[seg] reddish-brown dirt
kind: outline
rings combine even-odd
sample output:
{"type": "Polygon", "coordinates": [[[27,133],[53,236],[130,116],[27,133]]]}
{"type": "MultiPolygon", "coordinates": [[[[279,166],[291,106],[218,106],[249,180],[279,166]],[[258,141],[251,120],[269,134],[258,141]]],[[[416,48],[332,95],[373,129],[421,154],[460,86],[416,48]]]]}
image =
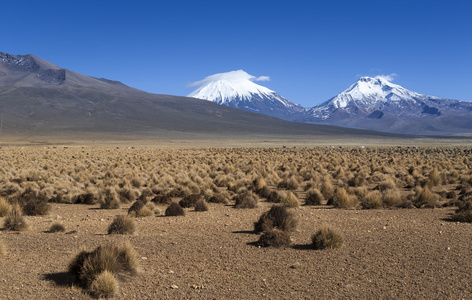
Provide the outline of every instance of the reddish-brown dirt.
{"type": "MultiPolygon", "coordinates": [[[[293,246],[285,248],[260,248],[252,244],[260,237],[251,233],[255,220],[272,205],[262,201],[257,209],[237,209],[219,204],[209,204],[209,212],[197,212],[187,208],[185,217],[169,217],[155,216],[136,219],[137,232],[133,235],[106,235],[108,226],[116,214],[126,214],[128,205],[112,210],[102,210],[95,206],[63,204],[54,204],[50,215],[41,217],[26,217],[31,229],[20,233],[0,230],[0,236],[7,248],[7,253],[0,261],[0,299],[91,299],[90,294],[70,284],[66,273],[68,264],[81,248],[92,249],[106,242],[122,243],[125,239],[131,241],[137,253],[140,266],[139,274],[130,281],[120,283],[116,299],[332,299],[336,298],[379,299],[472,299],[471,265],[472,249],[472,224],[446,221],[452,208],[428,209],[416,209],[346,210],[305,206],[293,209],[300,217],[300,229],[292,234],[293,246]],[[323,223],[335,228],[344,236],[345,242],[342,248],[333,250],[312,250],[309,246],[311,236],[323,223]],[[45,233],[55,221],[61,222],[70,233],[45,233]]],[[[162,214],[166,206],[159,206],[162,214]]]]}

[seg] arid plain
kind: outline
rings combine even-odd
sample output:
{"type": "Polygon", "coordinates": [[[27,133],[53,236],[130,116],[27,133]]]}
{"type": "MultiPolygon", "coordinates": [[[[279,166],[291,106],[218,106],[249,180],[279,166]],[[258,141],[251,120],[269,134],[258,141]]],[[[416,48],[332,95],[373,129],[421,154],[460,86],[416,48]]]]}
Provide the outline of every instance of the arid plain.
{"type": "Polygon", "coordinates": [[[91,251],[106,244],[123,245],[127,240],[133,249],[133,272],[117,273],[113,277],[117,284],[110,295],[118,299],[319,299],[346,298],[369,299],[429,299],[433,298],[468,299],[472,297],[470,266],[472,229],[470,223],[472,212],[472,149],[466,140],[453,146],[448,140],[424,141],[376,141],[363,144],[329,140],[323,142],[256,140],[248,142],[168,141],[164,143],[109,142],[101,145],[92,142],[67,144],[38,142],[39,146],[31,146],[31,141],[9,141],[1,146],[0,179],[0,244],[0,299],[86,299],[98,297],[95,283],[82,281],[68,272],[70,264],[82,250],[91,251]],[[341,246],[316,250],[311,237],[323,227],[330,227],[343,241],[341,246]],[[124,216],[135,226],[131,234],[108,234],[116,216],[124,216]],[[259,233],[254,224],[273,206],[283,207],[285,219],[280,223],[276,218],[264,223],[259,233]],[[170,216],[170,203],[181,203],[184,216],[170,216]],[[290,240],[271,240],[270,232],[276,231],[290,240]],[[17,204],[21,215],[11,218],[17,204]],[[265,247],[272,242],[278,246],[265,247]]]}

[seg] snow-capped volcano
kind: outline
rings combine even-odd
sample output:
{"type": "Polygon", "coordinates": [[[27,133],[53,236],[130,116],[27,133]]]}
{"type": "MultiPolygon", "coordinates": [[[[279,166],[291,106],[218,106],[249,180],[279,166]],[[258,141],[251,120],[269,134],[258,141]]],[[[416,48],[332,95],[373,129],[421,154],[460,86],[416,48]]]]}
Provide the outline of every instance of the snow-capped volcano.
{"type": "Polygon", "coordinates": [[[470,132],[470,121],[472,110],[472,102],[447,99],[420,94],[409,90],[388,80],[383,76],[363,77],[347,89],[331,99],[306,111],[312,119],[307,122],[320,122],[344,126],[386,131],[415,133],[422,132],[434,132],[445,131],[445,127],[452,125],[456,127],[462,126],[470,132]],[[463,126],[458,123],[463,118],[463,126]]]}
{"type": "Polygon", "coordinates": [[[190,97],[212,101],[220,104],[245,110],[269,115],[285,119],[294,119],[294,115],[304,110],[302,107],[286,99],[275,92],[263,86],[257,84],[253,81],[268,81],[270,77],[264,76],[256,77],[249,74],[242,70],[238,70],[225,73],[220,73],[209,76],[200,81],[190,84],[199,87],[187,96],[190,97]]]}

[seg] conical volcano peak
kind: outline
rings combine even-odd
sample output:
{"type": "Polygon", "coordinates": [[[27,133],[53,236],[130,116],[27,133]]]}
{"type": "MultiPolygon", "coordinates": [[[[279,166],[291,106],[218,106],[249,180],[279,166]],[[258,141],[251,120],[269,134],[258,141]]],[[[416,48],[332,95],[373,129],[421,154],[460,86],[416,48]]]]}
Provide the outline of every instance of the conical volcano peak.
{"type": "Polygon", "coordinates": [[[236,98],[242,99],[248,101],[252,98],[252,95],[269,95],[275,92],[267,88],[254,83],[254,81],[259,81],[268,80],[268,76],[255,77],[242,70],[237,70],[224,73],[219,73],[205,77],[204,79],[191,84],[189,86],[196,86],[200,87],[190,94],[188,96],[212,101],[224,104],[233,100],[236,98]]]}
{"type": "Polygon", "coordinates": [[[255,77],[242,70],[237,70],[224,73],[219,73],[205,77],[204,79],[189,85],[199,87],[187,96],[215,102],[219,104],[278,117],[285,118],[293,112],[299,113],[304,109],[300,106],[295,104],[284,98],[277,93],[263,86],[256,84],[255,81],[267,81],[271,79],[267,76],[255,77]]]}

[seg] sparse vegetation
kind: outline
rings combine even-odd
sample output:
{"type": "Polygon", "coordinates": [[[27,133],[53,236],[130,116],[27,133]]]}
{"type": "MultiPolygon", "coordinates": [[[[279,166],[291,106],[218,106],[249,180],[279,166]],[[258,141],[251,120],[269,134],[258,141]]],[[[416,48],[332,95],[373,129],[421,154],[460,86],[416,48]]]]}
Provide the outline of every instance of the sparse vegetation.
{"type": "MultiPolygon", "coordinates": [[[[472,152],[470,147],[382,147],[336,147],[236,148],[226,149],[221,147],[200,149],[195,148],[121,147],[106,147],[72,146],[66,150],[46,145],[42,147],[1,147],[2,157],[0,165],[0,216],[6,230],[23,230],[27,220],[34,230],[23,234],[4,232],[0,234],[9,247],[9,258],[17,255],[16,247],[36,244],[25,242],[29,238],[44,238],[49,242],[41,246],[65,253],[80,244],[97,246],[100,240],[121,240],[127,236],[101,236],[110,223],[109,233],[128,233],[124,220],[136,223],[142,231],[136,239],[146,256],[146,269],[157,261],[151,254],[175,249],[175,253],[185,253],[182,234],[201,239],[193,230],[211,231],[211,236],[221,236],[223,230],[238,242],[224,244],[230,247],[244,247],[246,230],[251,230],[255,220],[254,231],[262,235],[254,235],[253,244],[276,247],[289,245],[291,231],[302,229],[293,236],[295,242],[307,241],[322,220],[330,220],[348,237],[353,235],[358,228],[366,238],[353,240],[346,255],[357,253],[359,244],[366,241],[366,246],[380,236],[383,242],[393,229],[413,228],[399,238],[411,237],[417,231],[424,234],[425,216],[437,216],[436,223],[442,232],[433,237],[464,234],[468,226],[439,221],[451,208],[444,208],[433,211],[419,209],[405,212],[399,209],[411,207],[459,207],[449,220],[464,222],[472,222],[472,205],[467,204],[472,194],[472,152]],[[44,235],[55,220],[67,225],[67,235],[44,235]],[[239,208],[260,207],[250,211],[242,211],[211,203],[209,213],[193,213],[208,207],[207,202],[233,205],[239,208]],[[153,215],[157,210],[168,216],[190,214],[185,218],[133,218],[153,215]],[[396,221],[403,212],[413,224],[397,227],[396,221]],[[361,208],[365,209],[386,208],[380,211],[341,211],[337,208],[361,208]],[[43,204],[53,209],[50,217],[43,217],[40,208],[43,204]],[[122,224],[111,229],[117,215],[125,215],[130,206],[129,215],[120,217],[122,224]],[[145,238],[164,237],[154,242],[146,249],[145,238]],[[115,208],[121,205],[126,208],[114,210],[97,210],[97,208],[115,208]],[[356,227],[367,219],[373,226],[356,227]],[[298,207],[299,203],[319,207],[298,207]],[[190,208],[185,210],[179,205],[179,201],[190,208]],[[458,226],[462,229],[454,232],[451,228],[458,226]],[[323,207],[330,202],[334,207],[323,207]],[[25,213],[37,215],[23,217],[25,213]],[[213,228],[207,224],[219,224],[213,228]],[[270,207],[277,202],[277,208],[270,207]]],[[[99,284],[101,272],[90,282],[84,283],[88,291],[99,297],[110,295],[104,287],[124,278],[126,274],[108,273],[106,284],[99,284]]],[[[322,247],[336,239],[321,231],[316,235],[322,247]]],[[[294,245],[295,257],[302,254],[298,250],[312,245],[294,245]]],[[[36,250],[21,248],[21,254],[36,250]]],[[[176,280],[181,292],[188,292],[176,280]]],[[[260,250],[269,254],[279,250],[260,250]]],[[[163,262],[162,267],[170,266],[170,262],[163,262]]],[[[8,260],[8,267],[16,265],[8,260]]],[[[131,287],[134,293],[140,287],[131,287]]],[[[84,257],[92,252],[84,251],[84,257]]],[[[51,258],[43,259],[49,263],[51,258]]]]}
{"type": "Polygon", "coordinates": [[[277,228],[283,231],[295,231],[298,226],[298,218],[284,206],[277,205],[273,205],[270,210],[262,214],[257,222],[254,223],[254,232],[257,233],[264,231],[268,231],[274,228],[277,228]]]}
{"type": "Polygon", "coordinates": [[[105,270],[97,276],[92,282],[90,286],[90,289],[95,296],[99,298],[107,298],[111,297],[116,294],[118,287],[118,282],[116,278],[111,271],[105,270]]]}
{"type": "Polygon", "coordinates": [[[334,197],[333,198],[333,203],[335,207],[337,207],[345,209],[355,209],[357,206],[359,202],[358,197],[355,195],[348,194],[346,190],[343,188],[338,188],[335,193],[334,197]]]}
{"type": "Polygon", "coordinates": [[[313,188],[307,192],[307,196],[305,201],[305,205],[321,205],[324,201],[325,200],[323,195],[319,189],[313,188]]]}
{"type": "Polygon", "coordinates": [[[109,226],[108,229],[108,234],[134,234],[135,230],[135,224],[133,219],[127,216],[123,215],[117,215],[109,226]]]}
{"type": "Polygon", "coordinates": [[[258,199],[257,196],[253,193],[249,191],[246,191],[242,193],[235,196],[235,208],[253,208],[257,207],[258,203],[258,199]]]}
{"type": "Polygon", "coordinates": [[[314,249],[318,250],[330,248],[330,249],[339,248],[343,245],[344,240],[339,232],[325,225],[312,236],[312,245],[314,249]]]}
{"type": "Polygon", "coordinates": [[[374,209],[381,208],[383,204],[382,201],[382,194],[378,191],[372,191],[364,195],[366,196],[362,198],[361,203],[362,207],[366,209],[374,209]]]}
{"type": "Polygon", "coordinates": [[[288,207],[293,208],[299,207],[299,201],[298,199],[293,192],[289,191],[288,192],[284,192],[281,196],[281,202],[284,206],[288,207]]]}
{"type": "Polygon", "coordinates": [[[10,212],[12,208],[10,204],[7,200],[1,197],[0,198],[0,217],[2,217],[6,216],[10,212]]]}
{"type": "Polygon", "coordinates": [[[79,253],[69,265],[69,273],[73,275],[78,283],[84,287],[89,288],[95,287],[97,289],[93,292],[100,292],[103,290],[110,290],[111,285],[109,275],[105,278],[101,278],[99,282],[96,282],[97,278],[104,272],[106,271],[115,276],[125,277],[135,275],[137,271],[137,261],[135,253],[130,243],[125,241],[124,245],[117,246],[112,244],[106,244],[101,246],[90,252],[84,250],[79,253]]]}
{"type": "Polygon", "coordinates": [[[202,199],[198,200],[195,204],[195,210],[198,211],[208,211],[208,205],[204,199],[202,199]]]}
{"type": "Polygon", "coordinates": [[[167,208],[165,212],[165,215],[168,216],[183,216],[185,215],[185,211],[184,210],[179,204],[180,203],[172,202],[167,208]]]}
{"type": "Polygon", "coordinates": [[[451,216],[451,220],[459,222],[465,222],[472,223],[472,198],[461,203],[455,213],[451,216]]]}
{"type": "Polygon", "coordinates": [[[115,190],[111,188],[107,188],[101,195],[100,193],[100,197],[98,201],[100,205],[100,208],[105,209],[117,209],[121,206],[118,194],[117,194],[116,190],[115,190]]]}
{"type": "Polygon", "coordinates": [[[290,245],[291,241],[291,239],[289,233],[285,231],[275,228],[270,229],[270,230],[263,232],[258,241],[258,244],[263,247],[279,247],[286,246],[290,245]]]}
{"type": "Polygon", "coordinates": [[[61,232],[65,232],[65,228],[64,225],[63,225],[59,223],[56,222],[52,224],[48,232],[51,233],[61,232]]]}
{"type": "Polygon", "coordinates": [[[128,215],[135,217],[144,217],[153,216],[154,206],[151,202],[149,202],[145,204],[142,200],[138,200],[129,208],[128,213],[128,215]]]}
{"type": "Polygon", "coordinates": [[[13,205],[11,210],[6,216],[4,221],[4,225],[5,229],[15,231],[23,231],[28,229],[29,227],[27,223],[23,216],[22,210],[19,204],[14,204],[16,205],[13,205]]]}

